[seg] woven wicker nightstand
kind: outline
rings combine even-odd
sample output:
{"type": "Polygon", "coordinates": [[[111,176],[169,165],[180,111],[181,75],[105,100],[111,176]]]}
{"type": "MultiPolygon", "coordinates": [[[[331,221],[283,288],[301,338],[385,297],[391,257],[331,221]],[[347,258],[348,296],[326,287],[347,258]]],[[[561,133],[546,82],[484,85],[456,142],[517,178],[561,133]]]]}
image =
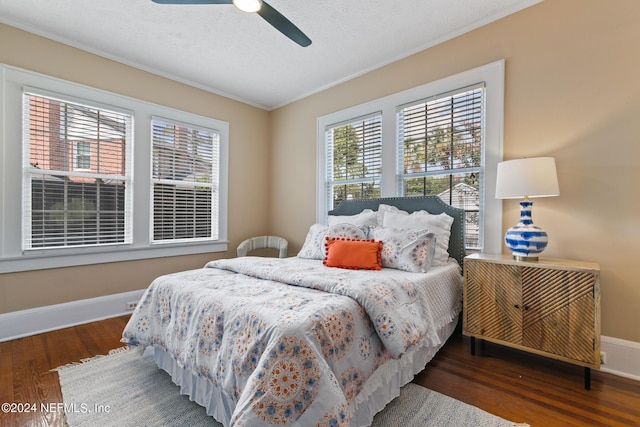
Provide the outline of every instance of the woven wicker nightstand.
{"type": "Polygon", "coordinates": [[[471,337],[471,352],[475,355],[475,338],[481,339],[585,367],[585,388],[590,390],[590,369],[600,369],[600,297],[598,264],[577,261],[543,258],[536,262],[516,261],[509,255],[473,254],[464,259],[464,273],[463,334],[471,337]]]}

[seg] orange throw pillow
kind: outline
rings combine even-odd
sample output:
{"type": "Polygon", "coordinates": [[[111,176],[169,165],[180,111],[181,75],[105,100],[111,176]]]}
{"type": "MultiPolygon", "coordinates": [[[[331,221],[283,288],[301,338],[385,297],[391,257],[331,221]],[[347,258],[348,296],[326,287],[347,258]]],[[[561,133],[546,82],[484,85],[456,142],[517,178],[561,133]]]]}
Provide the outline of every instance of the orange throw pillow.
{"type": "Polygon", "coordinates": [[[333,238],[327,238],[325,245],[325,257],[323,262],[324,266],[352,269],[381,270],[381,256],[382,242],[371,240],[365,240],[333,238]]]}

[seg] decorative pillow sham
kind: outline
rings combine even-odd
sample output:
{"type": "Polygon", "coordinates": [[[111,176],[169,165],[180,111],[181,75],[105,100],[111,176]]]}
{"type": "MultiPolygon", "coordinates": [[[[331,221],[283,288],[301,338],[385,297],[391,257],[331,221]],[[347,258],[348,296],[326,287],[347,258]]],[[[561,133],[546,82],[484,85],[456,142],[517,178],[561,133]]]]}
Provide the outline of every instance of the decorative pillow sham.
{"type": "Polygon", "coordinates": [[[370,230],[370,235],[373,239],[382,241],[381,262],[383,267],[392,268],[412,272],[426,272],[432,266],[437,244],[437,239],[436,235],[428,230],[414,230],[377,227],[370,230]]]}
{"type": "Polygon", "coordinates": [[[322,264],[328,267],[335,267],[349,269],[381,270],[381,255],[382,243],[374,240],[357,240],[338,238],[326,238],[326,254],[322,264]]]}
{"type": "Polygon", "coordinates": [[[315,224],[310,227],[303,245],[297,256],[301,258],[323,260],[325,256],[324,245],[326,237],[333,238],[367,239],[366,233],[358,226],[351,224],[342,223],[330,226],[319,224],[315,224]]]}
{"type": "Polygon", "coordinates": [[[377,224],[380,228],[384,226],[384,217],[386,213],[397,213],[407,215],[409,215],[409,213],[398,208],[394,206],[385,204],[379,204],[378,209],[376,212],[377,220],[377,224]]]}
{"type": "Polygon", "coordinates": [[[451,228],[454,218],[444,213],[438,215],[434,215],[424,211],[417,211],[411,214],[403,213],[387,212],[384,216],[383,228],[392,228],[416,230],[423,230],[427,229],[435,233],[437,237],[436,253],[435,254],[433,265],[445,265],[449,259],[448,249],[451,232],[451,228]]]}
{"type": "Polygon", "coordinates": [[[377,225],[377,213],[369,209],[364,209],[361,213],[354,215],[328,215],[328,226],[336,225],[342,223],[346,223],[355,225],[360,226],[373,226],[377,225]]]}

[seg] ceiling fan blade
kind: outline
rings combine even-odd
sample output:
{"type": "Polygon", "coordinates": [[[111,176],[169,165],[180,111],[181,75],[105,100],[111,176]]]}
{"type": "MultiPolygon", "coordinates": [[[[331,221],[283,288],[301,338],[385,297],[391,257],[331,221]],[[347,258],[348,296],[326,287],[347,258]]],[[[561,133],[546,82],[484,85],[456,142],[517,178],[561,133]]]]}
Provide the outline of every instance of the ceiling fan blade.
{"type": "Polygon", "coordinates": [[[158,4],[232,4],[232,0],[151,0],[158,4]]]}
{"type": "Polygon", "coordinates": [[[263,0],[261,9],[257,13],[279,31],[286,36],[303,47],[305,47],[311,44],[311,40],[297,27],[275,9],[263,0]]]}

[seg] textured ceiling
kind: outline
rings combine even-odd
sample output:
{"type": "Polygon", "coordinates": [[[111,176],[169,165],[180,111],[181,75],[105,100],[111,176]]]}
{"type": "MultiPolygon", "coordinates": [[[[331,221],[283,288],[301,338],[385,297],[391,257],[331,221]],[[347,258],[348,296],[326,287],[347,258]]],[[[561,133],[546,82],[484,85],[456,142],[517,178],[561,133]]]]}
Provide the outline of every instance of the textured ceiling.
{"type": "Polygon", "coordinates": [[[308,48],[300,47],[272,27],[257,14],[241,12],[231,5],[160,5],[148,0],[0,0],[0,22],[166,77],[269,110],[289,103],[439,43],[532,5],[541,0],[268,0],[269,4],[298,26],[313,42],[308,48]]]}

